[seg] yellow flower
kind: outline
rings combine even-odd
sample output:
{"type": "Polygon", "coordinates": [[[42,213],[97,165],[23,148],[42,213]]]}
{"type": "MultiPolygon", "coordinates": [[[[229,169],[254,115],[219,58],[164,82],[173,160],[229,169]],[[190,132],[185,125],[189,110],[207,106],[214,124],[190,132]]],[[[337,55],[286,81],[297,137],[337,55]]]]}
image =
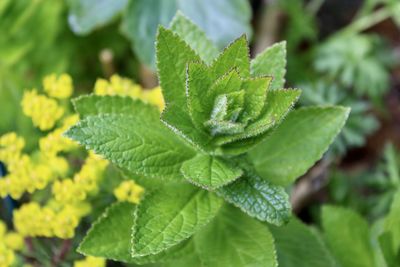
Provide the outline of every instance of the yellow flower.
{"type": "Polygon", "coordinates": [[[85,258],[85,259],[77,261],[74,262],[74,267],[104,267],[106,266],[106,262],[104,259],[100,258],[92,257],[93,256],[89,256],[85,258]]]}
{"type": "Polygon", "coordinates": [[[44,89],[48,95],[55,98],[64,99],[69,98],[72,94],[73,90],[73,86],[71,77],[67,74],[61,74],[58,78],[56,74],[52,74],[47,76],[43,79],[43,85],[44,89]]]}
{"type": "Polygon", "coordinates": [[[0,220],[0,239],[1,241],[6,233],[7,229],[7,228],[4,222],[0,220]]]}
{"type": "Polygon", "coordinates": [[[15,259],[15,255],[13,251],[5,246],[5,245],[0,243],[0,267],[9,267],[14,263],[15,259]]]}
{"type": "Polygon", "coordinates": [[[10,132],[0,137],[0,160],[8,165],[10,162],[14,162],[18,160],[21,154],[21,152],[25,145],[25,142],[23,138],[18,136],[15,132],[10,132]]]}
{"type": "Polygon", "coordinates": [[[76,210],[72,207],[68,206],[66,206],[62,211],[58,213],[53,223],[53,227],[54,235],[59,238],[66,239],[72,238],[74,236],[75,232],[75,228],[78,226],[80,217],[76,214],[76,210]]]}
{"type": "Polygon", "coordinates": [[[130,180],[130,181],[122,181],[118,187],[114,189],[114,194],[116,198],[120,201],[125,201],[137,204],[138,203],[140,202],[140,199],[144,192],[144,188],[136,184],[134,181],[130,180]]]}
{"type": "Polygon", "coordinates": [[[29,91],[25,91],[21,104],[23,108],[23,111],[26,116],[31,117],[33,124],[43,131],[53,128],[57,120],[61,118],[64,113],[64,109],[58,105],[56,101],[43,95],[38,95],[36,90],[29,91]]]}
{"type": "Polygon", "coordinates": [[[161,112],[164,108],[165,104],[160,86],[159,86],[152,89],[147,90],[143,90],[142,94],[140,98],[142,100],[145,102],[152,104],[158,107],[160,107],[159,108],[161,112]]]}
{"type": "Polygon", "coordinates": [[[4,238],[4,242],[7,247],[15,251],[20,251],[23,249],[24,245],[24,241],[23,237],[19,234],[15,232],[10,232],[6,234],[4,238]]]}
{"type": "Polygon", "coordinates": [[[57,181],[53,184],[52,191],[54,197],[57,201],[65,204],[77,202],[84,200],[86,197],[86,193],[82,187],[77,184],[71,179],[65,179],[61,181],[57,181]]]}

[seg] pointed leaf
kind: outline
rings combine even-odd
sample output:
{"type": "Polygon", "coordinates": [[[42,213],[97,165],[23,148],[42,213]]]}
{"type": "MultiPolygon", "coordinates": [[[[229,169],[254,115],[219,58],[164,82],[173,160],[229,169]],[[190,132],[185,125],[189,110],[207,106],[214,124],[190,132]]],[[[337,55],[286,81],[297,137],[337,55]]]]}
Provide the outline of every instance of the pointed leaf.
{"type": "Polygon", "coordinates": [[[220,158],[207,155],[203,154],[199,154],[195,157],[185,162],[184,163],[181,168],[181,172],[186,179],[192,183],[210,190],[213,190],[229,183],[240,177],[244,173],[241,169],[220,158]]]}
{"type": "Polygon", "coordinates": [[[249,152],[249,156],[261,177],[278,185],[287,186],[304,173],[322,156],[344,125],[349,113],[349,109],[338,106],[330,107],[316,107],[304,108],[291,112],[272,134],[267,137],[261,144],[249,152]]]}
{"type": "Polygon", "coordinates": [[[274,185],[262,179],[253,173],[246,172],[241,178],[226,186],[219,189],[218,194],[225,198],[225,200],[240,208],[245,213],[262,221],[265,221],[277,225],[282,225],[288,221],[291,213],[290,208],[289,198],[285,191],[282,187],[274,185]]]}
{"type": "Polygon", "coordinates": [[[191,48],[197,52],[204,62],[211,63],[213,59],[217,56],[219,52],[217,48],[201,29],[182,13],[179,10],[171,22],[170,29],[181,37],[191,48]]]}
{"type": "Polygon", "coordinates": [[[215,219],[205,228],[196,234],[194,238],[196,247],[199,252],[202,265],[196,265],[194,266],[217,267],[247,267],[251,266],[264,267],[277,267],[277,261],[273,238],[267,227],[259,222],[247,216],[234,207],[226,206],[221,211],[215,219]]]}
{"type": "Polygon", "coordinates": [[[349,209],[331,206],[325,206],[322,210],[322,222],[325,236],[328,246],[340,265],[344,267],[373,267],[375,266],[373,254],[373,249],[370,242],[370,233],[368,224],[361,216],[349,209]]]}
{"type": "Polygon", "coordinates": [[[223,51],[214,61],[211,67],[211,71],[213,74],[215,79],[223,75],[234,68],[237,70],[241,77],[250,77],[250,68],[249,49],[246,37],[244,35],[237,39],[228,46],[223,51]]]}
{"type": "Polygon", "coordinates": [[[253,77],[266,76],[272,76],[273,80],[270,89],[272,90],[284,88],[286,69],[286,42],[282,42],[274,45],[268,48],[251,61],[251,74],[253,77]]]}
{"type": "Polygon", "coordinates": [[[208,223],[217,213],[223,201],[213,194],[207,191],[199,189],[189,184],[181,184],[163,188],[151,193],[141,201],[137,209],[137,215],[134,227],[134,235],[132,253],[133,257],[155,254],[175,245],[188,238],[208,223]]]}
{"type": "Polygon", "coordinates": [[[94,150],[94,152],[103,156],[120,167],[125,168],[134,173],[151,177],[165,178],[179,181],[182,177],[179,171],[181,164],[194,156],[194,151],[187,146],[161,123],[150,116],[134,116],[118,114],[102,114],[95,116],[89,116],[82,120],[66,132],[67,136],[83,145],[88,149],[94,150]]]}
{"type": "Polygon", "coordinates": [[[392,237],[391,236],[392,242],[392,246],[394,251],[400,251],[400,213],[399,215],[400,207],[400,191],[398,191],[394,196],[391,206],[389,214],[386,216],[384,225],[384,229],[385,231],[390,233],[392,237]]]}

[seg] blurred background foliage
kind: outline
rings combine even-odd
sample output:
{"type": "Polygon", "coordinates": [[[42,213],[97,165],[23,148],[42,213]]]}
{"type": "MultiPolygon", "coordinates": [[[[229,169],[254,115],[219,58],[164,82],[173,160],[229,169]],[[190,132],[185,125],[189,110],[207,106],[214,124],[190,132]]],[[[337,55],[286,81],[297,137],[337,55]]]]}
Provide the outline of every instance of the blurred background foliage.
{"type": "Polygon", "coordinates": [[[41,133],[33,127],[32,121],[23,115],[20,103],[24,90],[39,87],[44,76],[50,73],[69,73],[74,79],[75,95],[91,92],[96,78],[101,77],[108,78],[115,73],[128,77],[147,88],[156,86],[154,41],[158,24],[168,25],[178,9],[201,27],[212,41],[221,49],[236,37],[246,34],[251,46],[251,57],[275,42],[286,40],[288,52],[287,86],[304,89],[299,106],[316,105],[339,105],[350,106],[352,110],[346,126],[325,157],[292,188],[292,201],[295,212],[305,221],[317,223],[321,204],[327,202],[352,207],[370,220],[374,220],[387,213],[394,194],[400,187],[399,159],[400,135],[400,2],[396,0],[180,0],[67,0],[63,1],[41,0],[1,0],[0,5],[0,135],[14,130],[27,140],[27,150],[34,150],[41,133]]]}

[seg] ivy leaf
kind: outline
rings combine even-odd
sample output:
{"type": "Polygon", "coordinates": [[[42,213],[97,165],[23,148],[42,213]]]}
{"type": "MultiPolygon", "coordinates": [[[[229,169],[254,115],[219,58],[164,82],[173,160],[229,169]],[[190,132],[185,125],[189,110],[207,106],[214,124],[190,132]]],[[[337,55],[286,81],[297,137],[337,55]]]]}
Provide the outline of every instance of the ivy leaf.
{"type": "Polygon", "coordinates": [[[131,235],[134,213],[136,206],[130,203],[124,202],[120,202],[110,206],[101,217],[100,216],[92,226],[79,246],[78,251],[86,256],[88,255],[98,257],[103,257],[117,261],[132,262],[132,258],[130,253],[131,247],[131,235]]]}
{"type": "Polygon", "coordinates": [[[138,207],[136,221],[134,227],[133,243],[132,254],[134,257],[155,254],[181,242],[189,237],[208,223],[217,213],[222,203],[221,199],[208,191],[202,190],[188,184],[181,184],[168,187],[166,187],[151,193],[141,201],[138,207]]]}
{"type": "Polygon", "coordinates": [[[219,52],[217,47],[213,43],[200,28],[182,13],[179,10],[174,17],[170,25],[170,29],[177,34],[193,49],[198,53],[202,60],[208,64],[210,64],[214,58],[218,56],[219,52]]]}
{"type": "Polygon", "coordinates": [[[322,240],[319,234],[313,229],[307,226],[295,217],[292,217],[289,223],[283,226],[277,227],[270,224],[269,229],[274,237],[278,258],[279,267],[336,267],[335,262],[327,248],[325,243],[322,240]]]}
{"type": "Polygon", "coordinates": [[[258,55],[251,62],[251,74],[253,77],[264,76],[272,76],[273,80],[270,88],[271,90],[280,89],[284,87],[286,70],[286,42],[282,42],[274,45],[268,48],[264,51],[258,55]]]}
{"type": "Polygon", "coordinates": [[[108,159],[115,164],[134,173],[151,177],[164,178],[179,181],[182,177],[179,171],[181,164],[194,156],[194,151],[187,146],[161,123],[150,116],[140,116],[117,114],[100,114],[96,116],[89,116],[85,118],[66,132],[67,136],[108,159]]]}
{"type": "Polygon", "coordinates": [[[297,178],[303,174],[322,156],[344,125],[349,113],[349,109],[338,106],[330,107],[316,107],[304,108],[291,112],[287,117],[272,134],[265,139],[262,143],[252,150],[248,154],[256,169],[260,176],[276,184],[283,186],[287,186],[297,178]]]}
{"type": "Polygon", "coordinates": [[[277,267],[277,262],[273,237],[266,226],[242,213],[238,209],[226,205],[212,222],[194,236],[195,243],[196,247],[199,252],[201,261],[205,267],[246,267],[250,266],[265,267],[277,267]]]}
{"type": "Polygon", "coordinates": [[[112,96],[85,95],[74,99],[73,104],[75,109],[79,114],[82,119],[88,116],[102,114],[124,114],[129,115],[133,114],[136,116],[148,116],[155,120],[159,120],[159,112],[156,107],[145,103],[140,100],[135,100],[130,97],[112,96]]]}
{"type": "Polygon", "coordinates": [[[182,164],[181,171],[184,177],[190,182],[196,185],[200,186],[209,190],[213,190],[229,183],[240,177],[244,173],[241,169],[220,158],[204,154],[199,154],[195,157],[187,161],[182,164]]]}
{"type": "Polygon", "coordinates": [[[73,32],[80,35],[85,35],[89,33],[95,29],[100,27],[108,23],[116,17],[128,4],[128,0],[68,0],[69,7],[70,7],[68,19],[69,24],[73,32]]]}
{"type": "Polygon", "coordinates": [[[361,216],[349,209],[331,206],[325,206],[322,210],[322,221],[325,237],[328,245],[333,255],[342,267],[371,267],[375,266],[373,249],[370,243],[370,233],[368,224],[361,216]]]}
{"type": "Polygon", "coordinates": [[[242,35],[241,37],[232,42],[229,46],[224,49],[220,55],[216,58],[211,66],[211,72],[214,76],[214,80],[223,75],[234,68],[235,68],[240,75],[245,78],[250,76],[250,65],[249,50],[247,40],[245,35],[242,35]]]}
{"type": "Polygon", "coordinates": [[[245,213],[262,221],[265,221],[277,225],[281,225],[285,223],[289,220],[291,212],[289,198],[285,191],[282,187],[274,185],[262,179],[255,174],[248,171],[241,178],[226,186],[221,188],[217,191],[226,201],[240,208],[245,213]]]}

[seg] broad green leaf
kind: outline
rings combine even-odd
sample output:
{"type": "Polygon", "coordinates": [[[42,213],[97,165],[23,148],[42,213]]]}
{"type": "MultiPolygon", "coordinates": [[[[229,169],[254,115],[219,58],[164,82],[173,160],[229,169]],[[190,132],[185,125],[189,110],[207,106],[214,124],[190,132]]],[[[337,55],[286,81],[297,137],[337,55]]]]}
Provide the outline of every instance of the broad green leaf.
{"type": "Polygon", "coordinates": [[[182,13],[179,10],[171,22],[170,29],[177,34],[193,49],[197,52],[204,62],[208,64],[211,63],[214,58],[216,58],[219,52],[216,46],[208,38],[203,30],[201,29],[182,13]]]}
{"type": "Polygon", "coordinates": [[[155,254],[179,243],[188,238],[208,223],[217,213],[223,201],[213,194],[207,191],[199,189],[189,184],[179,184],[181,185],[167,186],[151,193],[141,201],[137,209],[137,215],[134,227],[134,233],[132,253],[133,257],[155,254]]]}
{"type": "Polygon", "coordinates": [[[222,150],[228,154],[239,154],[245,152],[258,142],[264,138],[266,132],[276,125],[280,123],[296,102],[301,92],[300,90],[283,90],[275,90],[268,93],[266,102],[260,116],[246,127],[244,132],[236,135],[217,138],[216,144],[223,145],[222,150]],[[253,140],[244,141],[251,137],[253,140]],[[258,138],[253,139],[253,138],[258,136],[258,138]]]}
{"type": "Polygon", "coordinates": [[[349,109],[338,106],[330,107],[316,107],[304,108],[291,112],[272,134],[265,138],[265,140],[255,148],[249,152],[249,156],[261,177],[281,186],[287,186],[297,178],[302,175],[322,156],[344,125],[349,113],[349,109]]]}
{"type": "Polygon", "coordinates": [[[286,42],[282,42],[274,45],[268,48],[258,55],[251,62],[251,74],[253,77],[264,76],[272,76],[273,80],[270,89],[272,90],[284,88],[286,69],[286,42]]]}
{"type": "Polygon", "coordinates": [[[158,119],[160,114],[156,107],[145,103],[139,100],[134,100],[130,97],[112,96],[85,95],[74,99],[73,104],[75,109],[79,114],[82,119],[88,116],[102,114],[124,114],[138,116],[148,116],[155,119],[158,119]]]}
{"type": "Polygon", "coordinates": [[[244,35],[237,39],[228,46],[222,52],[214,61],[211,66],[211,73],[214,75],[213,78],[216,79],[222,76],[228,72],[235,68],[240,75],[240,76],[245,78],[250,76],[250,68],[249,49],[246,37],[244,35]]]}
{"type": "Polygon", "coordinates": [[[325,206],[322,210],[322,223],[324,231],[324,235],[328,246],[333,255],[341,266],[346,267],[375,267],[372,247],[370,243],[370,233],[368,223],[359,215],[352,210],[333,206],[325,206]]]}
{"type": "Polygon", "coordinates": [[[279,267],[336,267],[335,263],[331,255],[326,246],[317,232],[304,224],[296,218],[292,217],[289,223],[283,226],[278,227],[270,225],[269,228],[274,238],[278,257],[279,267]]]}
{"type": "Polygon", "coordinates": [[[89,116],[85,118],[66,132],[67,136],[108,159],[115,164],[132,172],[150,177],[165,178],[179,181],[182,177],[179,171],[181,164],[194,156],[194,151],[187,146],[158,120],[148,116],[142,116],[115,114],[100,114],[96,116],[89,116]]]}
{"type": "Polygon", "coordinates": [[[394,196],[391,206],[389,214],[386,216],[384,224],[384,230],[385,232],[389,232],[391,235],[392,242],[392,246],[394,251],[400,251],[400,191],[398,191],[394,196]]]}
{"type": "Polygon", "coordinates": [[[176,34],[170,30],[160,26],[158,30],[156,47],[157,51],[157,65],[160,84],[167,107],[171,104],[175,104],[181,106],[185,110],[187,109],[186,102],[186,75],[187,63],[191,61],[201,62],[201,60],[197,54],[176,34]]]}
{"type": "Polygon", "coordinates": [[[130,203],[124,202],[120,202],[110,206],[93,224],[78,248],[78,252],[87,255],[115,260],[115,261],[132,262],[131,251],[131,235],[134,216],[134,213],[136,206],[130,203]]]}
{"type": "Polygon", "coordinates": [[[128,0],[67,0],[70,7],[68,19],[69,24],[73,32],[80,35],[85,35],[98,28],[108,23],[118,15],[128,4],[128,0]]]}
{"type": "Polygon", "coordinates": [[[129,1],[129,4],[125,11],[122,21],[122,31],[128,38],[131,42],[132,48],[135,53],[138,57],[140,61],[149,67],[154,68],[156,64],[155,57],[155,38],[159,25],[167,26],[170,22],[177,10],[177,4],[176,0],[136,0],[134,1],[129,1]]]}
{"type": "Polygon", "coordinates": [[[178,8],[204,30],[214,43],[216,43],[219,48],[223,48],[232,40],[245,33],[251,39],[252,29],[250,22],[252,17],[252,13],[250,3],[246,0],[220,0],[216,1],[212,0],[204,0],[200,1],[196,0],[177,0],[178,4],[178,8]]]}
{"type": "Polygon", "coordinates": [[[378,238],[379,246],[381,250],[386,266],[391,267],[396,267],[400,266],[400,261],[396,258],[399,257],[400,259],[400,256],[395,255],[399,252],[396,252],[393,246],[393,241],[392,234],[389,232],[383,232],[378,238]]]}
{"type": "Polygon", "coordinates": [[[195,157],[187,161],[182,164],[181,171],[184,177],[190,182],[194,184],[205,188],[211,190],[213,190],[229,183],[240,177],[244,173],[241,169],[224,160],[220,158],[204,154],[199,154],[195,157]]]}
{"type": "Polygon", "coordinates": [[[202,230],[194,235],[195,244],[200,256],[202,264],[195,266],[214,267],[248,267],[252,266],[257,267],[277,267],[277,262],[274,244],[274,239],[266,226],[244,214],[234,207],[226,206],[220,212],[216,218],[202,230]]]}
{"type": "Polygon", "coordinates": [[[223,197],[227,201],[240,208],[245,213],[262,221],[265,221],[277,225],[281,225],[285,223],[289,220],[291,211],[290,210],[290,205],[289,198],[285,191],[282,187],[274,185],[262,179],[255,174],[248,171],[241,178],[226,186],[219,189],[217,193],[223,197]]]}

